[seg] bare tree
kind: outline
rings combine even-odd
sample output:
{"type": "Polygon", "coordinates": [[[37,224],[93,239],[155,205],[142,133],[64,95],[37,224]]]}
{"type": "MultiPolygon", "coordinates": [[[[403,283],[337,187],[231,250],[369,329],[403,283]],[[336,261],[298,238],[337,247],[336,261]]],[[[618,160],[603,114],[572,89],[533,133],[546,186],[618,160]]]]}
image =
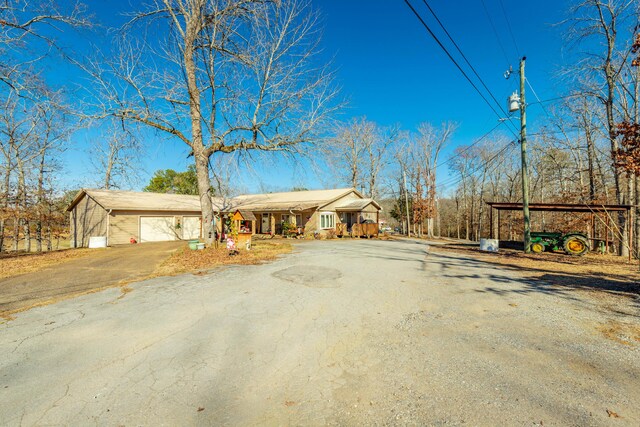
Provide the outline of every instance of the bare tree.
{"type": "Polygon", "coordinates": [[[102,178],[99,187],[104,189],[121,188],[123,183],[127,183],[132,184],[139,176],[139,162],[142,150],[141,145],[136,135],[129,131],[129,129],[114,121],[106,130],[101,133],[101,137],[92,141],[90,150],[91,163],[95,171],[99,173],[102,178]]]}
{"type": "Polygon", "coordinates": [[[373,146],[376,136],[377,126],[374,122],[367,121],[365,117],[355,118],[346,123],[340,123],[336,125],[334,132],[334,136],[328,139],[327,143],[324,147],[325,154],[328,161],[332,168],[342,181],[346,182],[352,187],[358,189],[363,188],[366,179],[364,170],[365,166],[365,156],[367,153],[367,147],[373,146]]]}
{"type": "MultiPolygon", "coordinates": [[[[610,149],[612,156],[619,148],[616,132],[616,103],[619,99],[618,95],[621,82],[621,76],[627,62],[631,57],[631,37],[620,40],[619,33],[632,31],[637,22],[638,6],[637,2],[632,0],[584,0],[571,9],[572,17],[569,35],[576,43],[597,41],[603,47],[602,51],[595,51],[590,47],[583,60],[577,64],[578,74],[589,76],[589,80],[599,85],[586,90],[591,93],[601,102],[604,107],[606,120],[605,124],[606,134],[610,144],[610,149]]],[[[617,202],[621,204],[625,203],[625,193],[623,185],[624,175],[622,171],[614,167],[614,185],[617,202]]],[[[618,217],[618,227],[626,233],[625,216],[621,213],[618,217]]],[[[620,255],[626,255],[627,249],[624,244],[627,236],[623,235],[620,244],[620,255]]]]}
{"type": "Polygon", "coordinates": [[[90,18],[86,14],[85,6],[81,3],[63,2],[63,8],[53,0],[5,0],[0,5],[0,25],[3,29],[0,33],[0,81],[6,85],[12,90],[20,93],[32,91],[33,76],[38,74],[33,68],[34,63],[46,56],[53,50],[63,52],[55,37],[60,30],[58,25],[62,24],[68,27],[87,28],[91,26],[90,18]]]}
{"type": "Polygon", "coordinates": [[[257,0],[194,0],[187,2],[176,0],[155,0],[143,11],[136,14],[122,30],[117,61],[104,66],[99,60],[85,68],[97,78],[101,93],[95,94],[103,116],[109,115],[152,128],[186,144],[192,152],[196,168],[204,224],[209,228],[213,217],[209,160],[213,154],[254,150],[295,152],[316,141],[326,118],[336,106],[333,102],[336,93],[332,86],[332,75],[317,57],[319,38],[317,26],[318,17],[304,0],[277,2],[257,0]],[[153,33],[153,37],[144,38],[148,31],[153,33]]]}
{"type": "Polygon", "coordinates": [[[436,217],[436,198],[437,170],[440,153],[447,143],[458,126],[452,122],[442,123],[441,128],[436,128],[432,125],[428,123],[419,124],[417,141],[418,145],[418,151],[416,154],[417,168],[422,171],[421,175],[424,180],[424,188],[425,192],[424,196],[425,204],[424,208],[427,225],[427,237],[434,238],[434,221],[436,217]]]}
{"type": "Polygon", "coordinates": [[[342,181],[349,183],[351,187],[362,190],[368,196],[374,198],[378,197],[380,189],[380,177],[382,173],[393,158],[392,147],[399,139],[399,130],[397,126],[387,128],[379,126],[376,122],[368,121],[364,116],[345,123],[340,123],[335,127],[334,136],[330,138],[324,148],[327,160],[342,181]]]}

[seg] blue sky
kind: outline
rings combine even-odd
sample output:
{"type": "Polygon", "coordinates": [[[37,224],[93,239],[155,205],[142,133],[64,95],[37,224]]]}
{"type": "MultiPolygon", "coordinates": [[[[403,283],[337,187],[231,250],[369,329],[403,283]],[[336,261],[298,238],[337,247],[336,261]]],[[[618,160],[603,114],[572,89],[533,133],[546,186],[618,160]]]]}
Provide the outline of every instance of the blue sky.
{"type": "MultiPolygon", "coordinates": [[[[348,107],[340,114],[343,119],[364,116],[384,126],[399,124],[404,130],[414,130],[419,122],[430,122],[436,126],[445,121],[458,122],[459,128],[443,155],[447,157],[457,145],[471,143],[496,125],[498,118],[449,60],[402,0],[312,0],[312,4],[323,17],[323,57],[333,59],[342,93],[349,101],[348,107]]],[[[517,87],[517,73],[506,81],[502,75],[510,65],[517,69],[520,56],[527,55],[527,77],[540,98],[547,99],[566,94],[568,90],[556,76],[566,59],[563,51],[562,28],[554,25],[568,16],[569,3],[564,1],[510,2],[503,0],[483,0],[497,33],[496,37],[483,6],[482,0],[457,1],[430,1],[431,6],[494,95],[504,106],[507,97],[517,87]],[[511,25],[518,50],[514,45],[504,14],[511,25]]],[[[255,166],[256,176],[242,178],[239,185],[246,191],[287,189],[295,185],[316,188],[340,184],[326,177],[318,177],[312,172],[303,173],[307,163],[295,164],[284,162],[265,165],[258,161],[255,166]]],[[[149,134],[146,143],[148,149],[140,164],[140,180],[136,190],[145,185],[154,171],[163,168],[185,169],[190,160],[186,156],[188,150],[182,142],[161,140],[149,134]]],[[[91,185],[94,180],[84,147],[90,138],[100,137],[94,132],[79,132],[65,155],[64,163],[79,165],[65,173],[65,184],[69,186],[91,185]]],[[[108,27],[122,22],[121,13],[132,9],[127,1],[91,1],[91,10],[108,27]]],[[[445,36],[420,0],[410,1],[444,42],[445,36]]],[[[532,132],[545,121],[539,105],[529,108],[529,127],[532,132]]],[[[68,78],[78,79],[79,75],[64,65],[58,72],[55,79],[61,82],[68,78]]],[[[528,92],[528,102],[535,101],[533,94],[528,92]]],[[[442,170],[440,175],[445,179],[448,171],[442,170]]]]}

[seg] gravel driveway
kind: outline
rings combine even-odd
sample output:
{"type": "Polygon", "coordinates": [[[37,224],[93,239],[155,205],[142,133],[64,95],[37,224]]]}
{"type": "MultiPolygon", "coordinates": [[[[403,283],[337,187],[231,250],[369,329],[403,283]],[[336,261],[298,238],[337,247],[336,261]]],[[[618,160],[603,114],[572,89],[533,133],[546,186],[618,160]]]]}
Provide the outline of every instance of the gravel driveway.
{"type": "Polygon", "coordinates": [[[301,243],[293,253],[269,265],[232,267],[209,274],[159,278],[132,285],[134,291],[122,296],[119,290],[109,290],[21,313],[15,320],[0,325],[0,423],[4,425],[64,424],[134,425],[407,425],[640,425],[640,352],[637,346],[606,339],[599,329],[613,319],[640,324],[640,308],[632,301],[621,301],[616,313],[581,293],[563,293],[525,283],[513,272],[413,241],[356,240],[301,243]]]}

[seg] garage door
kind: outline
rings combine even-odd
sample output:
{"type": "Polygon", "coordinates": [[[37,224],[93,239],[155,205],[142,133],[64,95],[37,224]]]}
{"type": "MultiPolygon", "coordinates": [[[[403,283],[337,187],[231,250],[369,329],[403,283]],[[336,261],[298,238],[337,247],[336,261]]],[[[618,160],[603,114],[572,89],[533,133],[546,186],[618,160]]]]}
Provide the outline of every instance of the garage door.
{"type": "Polygon", "coordinates": [[[140,217],[140,241],[143,242],[166,241],[176,240],[176,236],[174,228],[174,216],[169,216],[167,217],[163,216],[161,217],[140,217]]]}
{"type": "Polygon", "coordinates": [[[184,217],[182,227],[183,228],[182,237],[184,239],[196,239],[200,238],[201,224],[201,217],[184,217]]]}

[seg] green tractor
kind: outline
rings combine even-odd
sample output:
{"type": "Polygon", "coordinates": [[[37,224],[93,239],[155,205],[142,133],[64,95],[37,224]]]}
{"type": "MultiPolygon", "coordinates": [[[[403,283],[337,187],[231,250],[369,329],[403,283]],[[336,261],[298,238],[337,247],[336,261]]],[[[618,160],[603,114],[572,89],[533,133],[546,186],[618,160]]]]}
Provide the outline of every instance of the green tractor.
{"type": "Polygon", "coordinates": [[[588,238],[584,233],[576,232],[572,232],[565,234],[558,232],[531,232],[531,250],[535,253],[541,253],[545,251],[549,251],[564,250],[565,253],[575,256],[582,256],[589,252],[589,242],[588,238]]]}

